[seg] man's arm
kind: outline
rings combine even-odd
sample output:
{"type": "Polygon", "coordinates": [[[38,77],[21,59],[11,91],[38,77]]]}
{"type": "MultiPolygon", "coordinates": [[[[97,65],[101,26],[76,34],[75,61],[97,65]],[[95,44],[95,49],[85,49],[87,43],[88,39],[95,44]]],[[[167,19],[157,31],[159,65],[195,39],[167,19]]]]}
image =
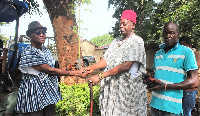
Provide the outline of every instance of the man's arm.
{"type": "MultiPolygon", "coordinates": [[[[131,67],[134,63],[134,61],[127,61],[123,63],[119,65],[118,65],[112,69],[107,71],[102,74],[104,78],[108,77],[109,76],[120,74],[126,71],[129,71],[131,67]]],[[[100,80],[99,76],[97,75],[95,75],[86,80],[90,80],[93,84],[94,85],[96,85],[100,80]]]]}
{"type": "Polygon", "coordinates": [[[88,71],[86,72],[90,74],[94,71],[94,70],[104,68],[108,65],[107,64],[106,60],[102,58],[100,61],[95,64],[92,65],[85,68],[84,70],[88,71]]]}
{"type": "Polygon", "coordinates": [[[103,73],[103,76],[106,77],[115,75],[120,74],[124,72],[129,71],[131,67],[134,63],[134,61],[127,61],[115,67],[114,68],[103,73]]]}
{"type": "Polygon", "coordinates": [[[156,87],[148,88],[150,91],[168,90],[186,90],[191,89],[198,88],[199,84],[199,82],[198,71],[196,70],[191,70],[187,72],[187,75],[186,80],[183,81],[183,82],[171,84],[166,84],[159,81],[155,81],[156,84],[159,84],[155,86],[156,87]]]}
{"type": "Polygon", "coordinates": [[[170,84],[167,85],[167,89],[172,90],[185,90],[198,88],[199,84],[199,81],[198,70],[190,70],[192,71],[188,71],[187,74],[186,80],[184,80],[184,81],[180,83],[170,84]]]}
{"type": "Polygon", "coordinates": [[[196,59],[198,67],[199,70],[200,68],[200,52],[196,51],[194,51],[194,52],[196,59]]]}
{"type": "Polygon", "coordinates": [[[48,64],[44,64],[40,65],[32,66],[33,69],[34,67],[34,69],[48,74],[60,76],[75,76],[86,77],[86,74],[83,74],[83,70],[75,71],[70,71],[61,69],[55,68],[50,67],[48,64]]]}

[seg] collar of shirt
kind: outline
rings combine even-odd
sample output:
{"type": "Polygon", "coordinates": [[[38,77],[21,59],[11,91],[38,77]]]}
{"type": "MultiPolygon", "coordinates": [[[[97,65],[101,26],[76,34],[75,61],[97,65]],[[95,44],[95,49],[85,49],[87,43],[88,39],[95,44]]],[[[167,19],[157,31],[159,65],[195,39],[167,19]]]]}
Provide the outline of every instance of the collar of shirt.
{"type": "MultiPolygon", "coordinates": [[[[159,43],[159,48],[162,49],[163,49],[167,46],[166,45],[165,43],[161,43],[160,45],[159,43]]],[[[179,42],[178,42],[175,47],[174,47],[170,50],[173,50],[179,47],[180,43],[179,45],[179,42]]]]}

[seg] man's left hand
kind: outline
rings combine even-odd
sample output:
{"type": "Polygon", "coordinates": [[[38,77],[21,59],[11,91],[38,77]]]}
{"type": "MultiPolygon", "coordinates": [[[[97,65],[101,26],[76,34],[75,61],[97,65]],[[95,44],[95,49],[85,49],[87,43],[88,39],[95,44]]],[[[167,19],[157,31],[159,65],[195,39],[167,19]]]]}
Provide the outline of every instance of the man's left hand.
{"type": "Polygon", "coordinates": [[[151,88],[146,88],[150,91],[156,91],[165,90],[165,83],[164,83],[157,79],[154,79],[153,83],[155,83],[157,85],[151,88]]]}
{"type": "Polygon", "coordinates": [[[98,75],[95,75],[87,79],[88,83],[92,83],[93,86],[95,86],[100,80],[98,75]]]}

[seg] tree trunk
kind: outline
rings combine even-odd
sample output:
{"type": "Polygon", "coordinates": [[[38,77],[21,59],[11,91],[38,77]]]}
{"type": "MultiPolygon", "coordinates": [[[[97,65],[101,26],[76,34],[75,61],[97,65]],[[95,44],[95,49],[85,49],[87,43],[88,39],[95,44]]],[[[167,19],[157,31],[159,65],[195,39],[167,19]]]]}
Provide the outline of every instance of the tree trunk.
{"type": "MultiPolygon", "coordinates": [[[[56,44],[58,57],[59,64],[59,68],[61,68],[65,67],[70,63],[71,63],[77,59],[79,54],[78,49],[79,42],[78,40],[78,36],[77,34],[73,29],[76,25],[75,15],[72,12],[74,9],[72,0],[43,0],[49,14],[50,19],[53,26],[54,32],[54,36],[56,44]]],[[[85,79],[81,79],[81,78],[74,76],[65,76],[67,77],[62,76],[60,81],[65,83],[69,85],[77,83],[85,83],[85,79]]]]}

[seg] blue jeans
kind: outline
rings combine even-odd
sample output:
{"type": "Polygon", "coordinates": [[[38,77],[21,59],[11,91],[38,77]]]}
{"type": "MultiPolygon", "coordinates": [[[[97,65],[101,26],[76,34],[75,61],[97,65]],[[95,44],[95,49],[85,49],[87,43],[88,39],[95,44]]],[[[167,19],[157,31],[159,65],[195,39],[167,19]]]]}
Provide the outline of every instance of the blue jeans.
{"type": "Polygon", "coordinates": [[[191,112],[193,108],[194,110],[195,104],[195,100],[197,92],[197,90],[193,91],[183,91],[182,105],[183,107],[183,115],[186,116],[191,116],[191,112]]]}
{"type": "Polygon", "coordinates": [[[159,110],[152,107],[151,108],[151,116],[183,116],[180,114],[176,114],[164,111],[159,110]]]}

